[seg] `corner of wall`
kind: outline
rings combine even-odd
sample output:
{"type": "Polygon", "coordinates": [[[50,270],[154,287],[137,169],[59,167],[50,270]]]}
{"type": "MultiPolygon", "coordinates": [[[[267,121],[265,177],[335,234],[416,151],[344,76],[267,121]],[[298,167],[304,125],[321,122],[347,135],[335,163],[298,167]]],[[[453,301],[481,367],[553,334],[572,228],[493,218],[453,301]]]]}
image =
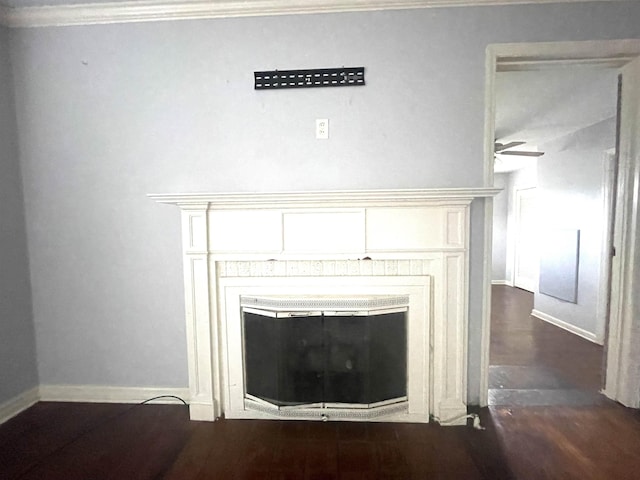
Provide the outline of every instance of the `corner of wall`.
{"type": "Polygon", "coordinates": [[[11,69],[9,32],[0,26],[0,121],[3,127],[0,131],[0,216],[3,220],[3,227],[0,233],[0,293],[13,301],[0,304],[0,403],[5,411],[9,412],[23,403],[24,398],[31,399],[31,393],[38,384],[35,331],[33,312],[26,231],[25,211],[19,155],[14,83],[11,69]]]}

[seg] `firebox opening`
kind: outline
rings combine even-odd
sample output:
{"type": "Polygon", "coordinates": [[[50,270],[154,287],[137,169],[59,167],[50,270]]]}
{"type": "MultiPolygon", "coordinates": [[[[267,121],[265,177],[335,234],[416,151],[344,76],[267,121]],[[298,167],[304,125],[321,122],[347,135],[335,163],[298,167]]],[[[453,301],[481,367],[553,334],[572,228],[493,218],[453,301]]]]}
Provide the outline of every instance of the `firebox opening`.
{"type": "Polygon", "coordinates": [[[308,409],[360,409],[374,409],[407,402],[407,328],[408,296],[378,296],[369,297],[329,298],[242,297],[245,392],[245,405],[263,410],[278,411],[308,409]]]}

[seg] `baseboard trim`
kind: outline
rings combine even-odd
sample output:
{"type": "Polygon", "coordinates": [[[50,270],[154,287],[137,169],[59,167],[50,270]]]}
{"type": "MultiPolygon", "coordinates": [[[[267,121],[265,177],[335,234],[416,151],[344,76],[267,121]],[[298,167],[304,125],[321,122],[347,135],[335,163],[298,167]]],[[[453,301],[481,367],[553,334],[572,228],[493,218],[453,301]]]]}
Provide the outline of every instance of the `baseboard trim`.
{"type": "MultiPolygon", "coordinates": [[[[189,388],[133,387],[124,387],[84,385],[42,385],[26,391],[0,404],[0,424],[4,423],[39,401],[66,402],[113,403],[140,403],[158,396],[169,395],[180,398],[189,404],[189,388]]],[[[157,404],[178,404],[183,403],[176,398],[166,397],[152,401],[157,404]]]]}
{"type": "Polygon", "coordinates": [[[492,285],[497,285],[508,286],[513,287],[513,285],[510,281],[506,280],[492,280],[492,285]]]}
{"type": "MultiPolygon", "coordinates": [[[[40,400],[44,401],[63,402],[115,403],[140,403],[155,397],[166,395],[170,395],[181,398],[189,404],[189,388],[137,387],[102,386],[90,385],[41,385],[39,389],[40,400]]],[[[181,403],[177,398],[160,398],[152,402],[158,404],[172,404],[181,403]]]]}
{"type": "Polygon", "coordinates": [[[190,420],[197,421],[215,421],[216,417],[215,413],[216,411],[215,405],[210,403],[194,402],[189,405],[190,420]]]}
{"type": "Polygon", "coordinates": [[[555,317],[535,309],[532,309],[531,315],[539,319],[563,329],[569,332],[577,335],[591,342],[602,346],[604,343],[603,339],[599,338],[593,333],[580,328],[555,317]]]}
{"type": "Polygon", "coordinates": [[[466,414],[467,416],[467,406],[460,402],[446,403],[442,402],[439,407],[439,415],[436,421],[442,425],[451,426],[455,426],[466,425],[467,421],[466,414]]]}
{"type": "Polygon", "coordinates": [[[33,405],[39,401],[39,390],[37,386],[6,401],[0,405],[0,424],[4,423],[33,405]]]}

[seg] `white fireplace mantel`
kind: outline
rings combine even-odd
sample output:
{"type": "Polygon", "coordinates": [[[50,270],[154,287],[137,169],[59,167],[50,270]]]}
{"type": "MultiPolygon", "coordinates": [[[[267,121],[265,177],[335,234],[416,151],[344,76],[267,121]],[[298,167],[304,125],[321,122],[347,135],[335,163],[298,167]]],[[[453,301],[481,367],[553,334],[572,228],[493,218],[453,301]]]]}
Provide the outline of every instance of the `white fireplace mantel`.
{"type": "Polygon", "coordinates": [[[409,408],[406,415],[389,419],[393,421],[428,421],[431,416],[447,422],[466,415],[469,206],[474,198],[495,196],[500,190],[491,188],[451,189],[205,194],[149,194],[157,202],[178,205],[182,211],[182,227],[185,299],[190,391],[190,415],[193,420],[213,420],[219,416],[246,417],[242,409],[242,368],[238,354],[238,321],[236,304],[241,294],[282,295],[291,292],[302,295],[384,293],[387,288],[395,294],[413,294],[414,330],[420,338],[408,339],[410,364],[415,366],[408,376],[409,408]]]}

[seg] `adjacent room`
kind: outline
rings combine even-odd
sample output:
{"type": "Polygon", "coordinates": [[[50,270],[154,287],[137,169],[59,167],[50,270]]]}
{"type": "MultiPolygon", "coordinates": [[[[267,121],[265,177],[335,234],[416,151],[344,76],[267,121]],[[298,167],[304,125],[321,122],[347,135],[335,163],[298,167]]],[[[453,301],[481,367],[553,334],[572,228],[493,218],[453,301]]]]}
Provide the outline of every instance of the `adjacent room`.
{"type": "Polygon", "coordinates": [[[603,348],[608,317],[610,258],[613,247],[611,229],[615,181],[618,69],[612,68],[566,65],[540,70],[498,72],[497,85],[495,183],[503,189],[494,202],[492,344],[490,382],[490,405],[515,405],[594,404],[601,398],[595,394],[604,388],[604,365],[603,348]]]}

